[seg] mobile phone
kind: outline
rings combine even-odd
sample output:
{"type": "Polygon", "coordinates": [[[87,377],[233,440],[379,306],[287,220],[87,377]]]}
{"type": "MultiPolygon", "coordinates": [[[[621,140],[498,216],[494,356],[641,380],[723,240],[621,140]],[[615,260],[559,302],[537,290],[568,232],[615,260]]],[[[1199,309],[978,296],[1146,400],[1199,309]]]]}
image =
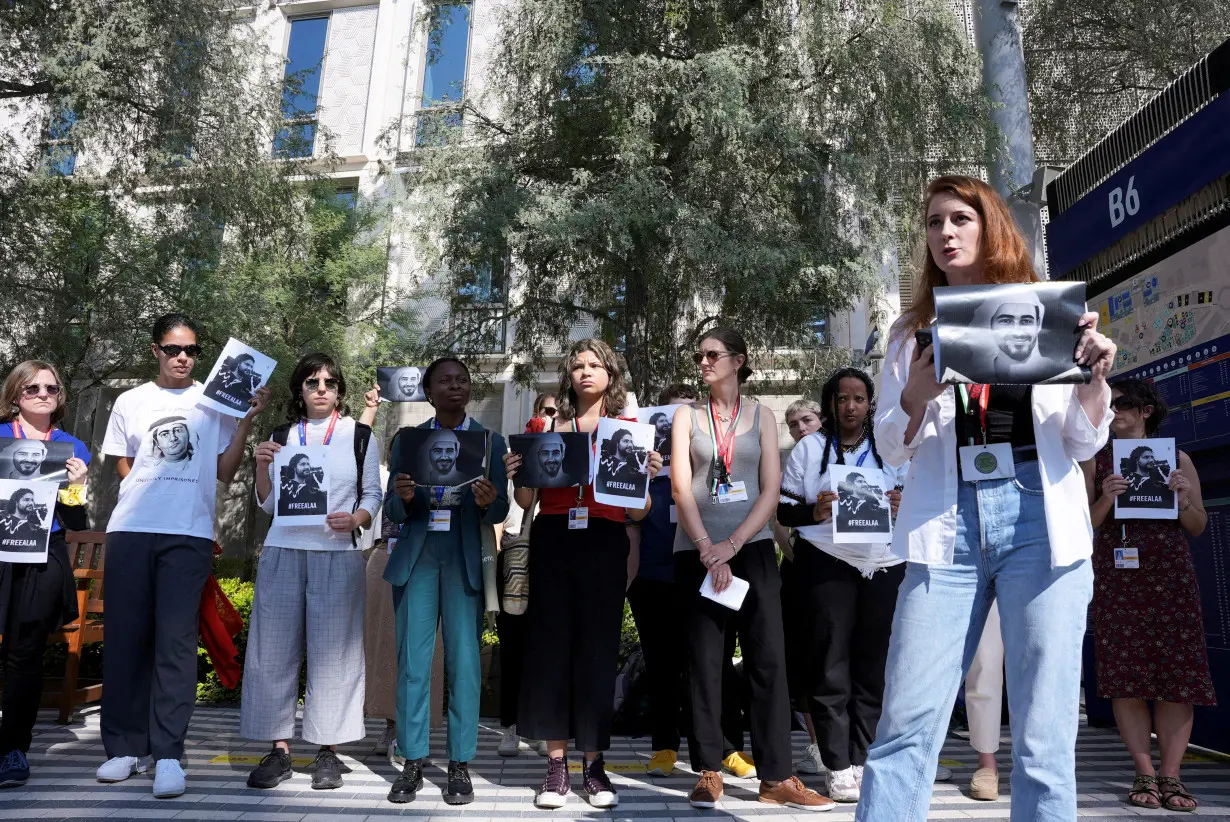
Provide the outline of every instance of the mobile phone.
{"type": "Polygon", "coordinates": [[[916,348],[920,351],[933,344],[933,333],[931,328],[923,328],[915,331],[916,348]]]}

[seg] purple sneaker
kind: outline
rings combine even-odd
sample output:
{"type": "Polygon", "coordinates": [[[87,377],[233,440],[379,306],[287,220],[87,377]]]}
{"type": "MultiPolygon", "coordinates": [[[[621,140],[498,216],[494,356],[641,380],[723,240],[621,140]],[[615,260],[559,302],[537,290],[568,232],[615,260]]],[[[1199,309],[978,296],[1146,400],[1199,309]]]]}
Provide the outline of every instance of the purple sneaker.
{"type": "Polygon", "coordinates": [[[548,769],[542,788],[535,798],[535,805],[540,808],[547,809],[558,809],[565,805],[570,789],[570,782],[566,757],[548,759],[548,769]]]}
{"type": "Polygon", "coordinates": [[[603,757],[600,753],[592,762],[587,763],[584,769],[584,786],[592,807],[599,808],[612,808],[618,806],[618,796],[605,770],[603,757]]]}

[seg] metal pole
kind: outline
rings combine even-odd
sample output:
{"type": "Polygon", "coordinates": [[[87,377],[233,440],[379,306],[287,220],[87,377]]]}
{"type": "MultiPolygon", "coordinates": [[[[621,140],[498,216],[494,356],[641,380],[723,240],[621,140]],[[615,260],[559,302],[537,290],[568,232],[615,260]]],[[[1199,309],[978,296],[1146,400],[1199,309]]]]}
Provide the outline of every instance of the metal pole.
{"type": "Polygon", "coordinates": [[[1017,192],[1031,183],[1035,169],[1035,162],[1025,66],[1016,0],[972,0],[975,41],[982,57],[984,85],[990,98],[996,105],[991,116],[999,129],[1001,142],[990,147],[987,159],[991,184],[1008,202],[1027,242],[1039,276],[1046,276],[1039,209],[1017,192]]]}

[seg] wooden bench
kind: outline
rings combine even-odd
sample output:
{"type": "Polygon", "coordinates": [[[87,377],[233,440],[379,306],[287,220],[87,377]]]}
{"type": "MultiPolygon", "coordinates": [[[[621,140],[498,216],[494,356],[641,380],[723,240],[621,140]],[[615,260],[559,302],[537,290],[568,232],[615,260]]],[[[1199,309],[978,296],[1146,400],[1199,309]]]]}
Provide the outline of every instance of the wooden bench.
{"type": "Polygon", "coordinates": [[[64,676],[59,679],[52,677],[45,678],[41,701],[41,708],[59,708],[59,724],[68,724],[77,706],[101,699],[102,683],[95,682],[82,686],[77,682],[84,645],[103,641],[103,574],[105,550],[105,533],[90,531],[65,531],[69,560],[76,580],[78,615],[76,620],[49,634],[47,641],[48,645],[62,642],[68,644],[64,676]]]}

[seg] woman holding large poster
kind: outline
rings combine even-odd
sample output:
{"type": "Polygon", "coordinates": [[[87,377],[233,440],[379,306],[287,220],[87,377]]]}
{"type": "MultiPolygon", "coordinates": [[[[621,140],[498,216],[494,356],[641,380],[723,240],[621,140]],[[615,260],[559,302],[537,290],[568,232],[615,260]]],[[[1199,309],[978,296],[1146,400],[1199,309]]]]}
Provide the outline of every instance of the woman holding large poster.
{"type": "MultiPolygon", "coordinates": [[[[1134,761],[1137,776],[1127,798],[1132,805],[1191,812],[1198,805],[1178,777],[1193,723],[1193,705],[1217,705],[1210,673],[1197,578],[1187,536],[1200,536],[1208,524],[1198,475],[1187,453],[1178,452],[1177,464],[1159,490],[1177,495],[1178,519],[1127,519],[1114,513],[1115,502],[1130,493],[1134,482],[1113,460],[1110,443],[1085,468],[1093,525],[1098,528],[1093,557],[1095,577],[1091,615],[1095,635],[1097,693],[1111,699],[1116,723],[1134,761]],[[1161,756],[1160,767],[1155,773],[1151,751],[1151,733],[1156,732],[1161,756]]],[[[1129,378],[1113,385],[1111,430],[1118,440],[1141,440],[1155,435],[1169,409],[1151,381],[1129,378]]],[[[1129,461],[1132,469],[1147,462],[1139,446],[1129,461]]]]}
{"type": "MultiPolygon", "coordinates": [[[[30,773],[26,757],[40,703],[43,681],[42,662],[48,634],[78,617],[76,585],[65,539],[65,526],[80,531],[88,528],[84,488],[91,453],[86,445],[57,426],[65,415],[66,391],[57,369],[49,363],[31,360],[18,364],[6,378],[0,398],[0,434],[43,446],[44,441],[70,445],[72,456],[60,465],[67,469],[68,487],[58,496],[45,562],[0,563],[0,631],[3,635],[3,713],[0,729],[0,788],[24,785],[30,773]]],[[[26,484],[51,482],[34,478],[26,484]]]]}
{"type": "Polygon", "coordinates": [[[875,422],[875,440],[886,462],[901,466],[913,457],[893,535],[893,551],[908,562],[892,625],[883,709],[866,764],[856,820],[918,822],[926,818],[938,756],[957,691],[984,628],[992,599],[997,600],[1007,661],[1007,680],[1014,734],[1011,787],[1014,818],[1066,822],[1076,817],[1075,745],[1080,707],[1080,656],[1092,583],[1092,535],[1080,461],[1092,458],[1106,442],[1111,419],[1108,375],[1114,362],[1115,344],[1096,331],[1097,313],[1084,313],[1074,349],[1074,365],[1092,370],[1089,384],[954,387],[937,382],[932,345],[919,346],[917,333],[934,319],[937,287],[1036,282],[1029,253],[1004,200],[983,181],[963,176],[944,176],[929,184],[921,211],[927,239],[914,303],[892,327],[875,422]]]}

